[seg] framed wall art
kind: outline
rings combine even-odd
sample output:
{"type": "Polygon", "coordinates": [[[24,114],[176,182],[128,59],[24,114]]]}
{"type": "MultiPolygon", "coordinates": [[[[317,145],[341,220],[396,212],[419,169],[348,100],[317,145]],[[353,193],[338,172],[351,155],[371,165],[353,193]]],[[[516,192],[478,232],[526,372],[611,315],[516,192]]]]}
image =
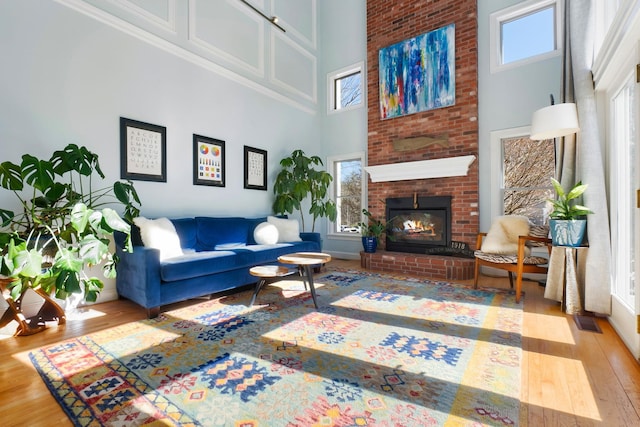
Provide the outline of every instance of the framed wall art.
{"type": "Polygon", "coordinates": [[[455,105],[455,25],[452,24],[384,48],[379,51],[379,87],[380,109],[381,118],[386,119],[449,106],[455,105]]]}
{"type": "Polygon", "coordinates": [[[193,185],[201,185],[225,187],[225,141],[194,134],[193,137],[193,185]]]}
{"type": "Polygon", "coordinates": [[[120,143],[121,165],[121,179],[167,182],[166,169],[166,127],[160,126],[120,117],[120,143]]]}
{"type": "Polygon", "coordinates": [[[244,188],[248,189],[267,190],[267,151],[247,146],[244,146],[244,188]]]}

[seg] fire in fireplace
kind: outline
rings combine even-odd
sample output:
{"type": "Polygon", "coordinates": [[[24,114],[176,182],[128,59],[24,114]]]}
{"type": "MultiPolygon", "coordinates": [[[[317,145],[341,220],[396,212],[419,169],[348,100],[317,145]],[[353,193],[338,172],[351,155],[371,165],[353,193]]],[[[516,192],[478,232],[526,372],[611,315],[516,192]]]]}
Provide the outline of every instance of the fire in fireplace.
{"type": "Polygon", "coordinates": [[[451,254],[451,196],[441,196],[419,197],[394,198],[386,199],[387,238],[386,243],[386,249],[392,251],[414,253],[451,254]]]}

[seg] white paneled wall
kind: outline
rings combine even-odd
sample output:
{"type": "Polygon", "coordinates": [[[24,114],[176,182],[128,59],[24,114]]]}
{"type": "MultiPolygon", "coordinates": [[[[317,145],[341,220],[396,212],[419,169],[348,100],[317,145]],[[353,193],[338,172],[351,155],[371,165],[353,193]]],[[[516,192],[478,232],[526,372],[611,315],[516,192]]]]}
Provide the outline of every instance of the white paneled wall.
{"type": "Polygon", "coordinates": [[[316,0],[250,0],[251,4],[268,16],[277,16],[279,25],[286,29],[286,33],[280,30],[239,0],[56,0],[61,3],[172,53],[280,100],[284,98],[292,105],[313,114],[317,112],[318,92],[317,15],[316,0]]]}

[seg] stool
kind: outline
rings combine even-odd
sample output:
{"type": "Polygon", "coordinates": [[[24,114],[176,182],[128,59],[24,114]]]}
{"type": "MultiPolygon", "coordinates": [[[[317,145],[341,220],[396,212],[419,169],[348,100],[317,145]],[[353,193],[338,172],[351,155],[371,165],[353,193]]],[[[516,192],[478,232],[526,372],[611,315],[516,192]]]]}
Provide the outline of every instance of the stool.
{"type": "Polygon", "coordinates": [[[259,292],[265,285],[268,279],[274,279],[284,277],[295,273],[295,271],[282,266],[276,265],[268,265],[264,266],[256,266],[251,268],[249,272],[253,276],[260,278],[256,284],[256,286],[250,302],[249,307],[252,307],[259,292]]]}

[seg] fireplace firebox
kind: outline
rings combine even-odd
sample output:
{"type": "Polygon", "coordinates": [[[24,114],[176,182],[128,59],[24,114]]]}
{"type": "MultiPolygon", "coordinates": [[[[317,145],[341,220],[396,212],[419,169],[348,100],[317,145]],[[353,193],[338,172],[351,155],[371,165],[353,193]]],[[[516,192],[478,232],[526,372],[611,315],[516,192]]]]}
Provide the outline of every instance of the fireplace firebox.
{"type": "Polygon", "coordinates": [[[437,196],[419,197],[415,196],[402,198],[386,198],[387,237],[386,242],[386,249],[390,251],[428,254],[451,254],[451,196],[437,196]]]}

